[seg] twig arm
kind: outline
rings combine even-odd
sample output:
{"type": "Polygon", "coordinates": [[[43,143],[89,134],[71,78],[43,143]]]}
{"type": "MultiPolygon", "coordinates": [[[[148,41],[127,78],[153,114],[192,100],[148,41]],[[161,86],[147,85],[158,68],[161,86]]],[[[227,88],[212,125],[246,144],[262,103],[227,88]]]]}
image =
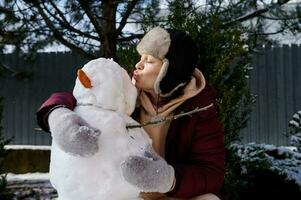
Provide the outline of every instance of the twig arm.
{"type": "Polygon", "coordinates": [[[164,117],[147,122],[140,124],[127,124],[126,128],[129,129],[135,128],[139,128],[150,125],[162,123],[166,121],[170,121],[175,120],[184,116],[191,115],[198,112],[204,111],[213,106],[213,103],[210,104],[204,107],[200,108],[198,108],[198,107],[193,110],[186,112],[181,113],[173,116],[168,117],[164,117]]]}

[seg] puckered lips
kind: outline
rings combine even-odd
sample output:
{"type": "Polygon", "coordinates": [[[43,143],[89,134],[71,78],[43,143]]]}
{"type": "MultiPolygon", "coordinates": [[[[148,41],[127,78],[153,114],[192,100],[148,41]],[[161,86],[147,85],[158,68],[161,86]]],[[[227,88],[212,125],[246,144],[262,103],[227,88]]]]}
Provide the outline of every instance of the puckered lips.
{"type": "Polygon", "coordinates": [[[133,74],[132,79],[135,79],[133,80],[138,81],[139,79],[139,75],[136,69],[133,74]]]}

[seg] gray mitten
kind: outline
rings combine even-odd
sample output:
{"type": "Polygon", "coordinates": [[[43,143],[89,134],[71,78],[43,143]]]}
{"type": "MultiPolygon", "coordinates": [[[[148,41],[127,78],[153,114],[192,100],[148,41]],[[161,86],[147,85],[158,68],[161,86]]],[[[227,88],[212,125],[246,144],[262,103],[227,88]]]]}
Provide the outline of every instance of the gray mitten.
{"type": "Polygon", "coordinates": [[[152,150],[152,146],[145,151],[144,157],[138,156],[131,156],[125,161],[121,165],[122,172],[124,177],[126,181],[139,188],[144,192],[156,192],[165,193],[169,191],[173,185],[174,177],[175,172],[172,166],[168,165],[166,161],[155,152],[152,150]]]}
{"type": "Polygon", "coordinates": [[[74,112],[66,108],[60,107],[62,108],[57,108],[50,113],[48,120],[50,131],[52,134],[53,139],[63,151],[76,155],[83,156],[91,156],[98,151],[98,138],[101,132],[99,130],[92,127],[79,116],[74,112]]]}

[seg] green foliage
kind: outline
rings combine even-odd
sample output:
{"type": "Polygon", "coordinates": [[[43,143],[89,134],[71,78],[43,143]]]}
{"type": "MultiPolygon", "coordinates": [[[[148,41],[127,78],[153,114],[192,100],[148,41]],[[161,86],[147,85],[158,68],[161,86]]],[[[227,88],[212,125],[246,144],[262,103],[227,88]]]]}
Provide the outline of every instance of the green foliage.
{"type": "Polygon", "coordinates": [[[225,168],[225,178],[223,187],[221,188],[221,192],[225,200],[239,200],[241,195],[239,192],[233,192],[236,191],[246,191],[249,185],[247,180],[243,180],[241,176],[241,166],[239,157],[237,156],[233,150],[227,150],[226,153],[227,160],[225,168]]]}
{"type": "MultiPolygon", "coordinates": [[[[8,144],[10,141],[10,139],[5,139],[2,135],[2,129],[3,129],[1,125],[2,119],[3,107],[2,102],[3,100],[0,96],[0,173],[1,175],[5,154],[6,156],[6,150],[5,152],[4,146],[8,144]]],[[[6,200],[11,199],[12,196],[13,195],[6,191],[6,176],[0,176],[0,199],[6,200]]]]}
{"type": "Polygon", "coordinates": [[[160,3],[160,1],[158,0],[152,0],[147,2],[149,3],[147,4],[140,4],[139,8],[140,8],[141,11],[143,10],[143,12],[141,12],[137,12],[137,16],[139,16],[138,20],[139,19],[141,19],[141,25],[140,23],[141,29],[145,32],[151,28],[156,26],[159,25],[160,22],[164,20],[164,17],[158,15],[160,11],[159,7],[160,3]]]}
{"type": "Polygon", "coordinates": [[[0,168],[2,165],[3,158],[6,154],[6,150],[5,152],[4,146],[8,144],[10,141],[10,139],[5,139],[2,134],[2,131],[3,127],[1,125],[2,119],[3,107],[2,102],[3,100],[0,96],[0,168]]]}
{"type": "Polygon", "coordinates": [[[118,48],[117,51],[117,60],[119,64],[129,72],[133,69],[134,69],[135,65],[139,59],[140,59],[138,54],[136,50],[136,43],[131,43],[127,45],[123,45],[123,46],[118,48]]]}

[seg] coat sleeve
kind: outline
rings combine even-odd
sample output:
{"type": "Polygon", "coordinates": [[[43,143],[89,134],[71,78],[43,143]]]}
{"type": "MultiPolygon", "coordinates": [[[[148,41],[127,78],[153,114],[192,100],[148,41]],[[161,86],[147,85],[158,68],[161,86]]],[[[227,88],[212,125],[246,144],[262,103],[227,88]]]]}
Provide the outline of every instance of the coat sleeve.
{"type": "Polygon", "coordinates": [[[198,117],[196,126],[192,140],[189,156],[186,163],[177,164],[174,166],[176,177],[176,183],[173,190],[167,194],[169,196],[187,198],[207,193],[213,193],[219,195],[219,191],[224,181],[224,162],[225,158],[224,137],[223,127],[219,121],[215,107],[213,107],[208,110],[198,117]]]}
{"type": "Polygon", "coordinates": [[[37,111],[36,113],[37,121],[38,124],[44,131],[49,132],[48,117],[51,111],[59,107],[65,107],[71,110],[73,110],[76,105],[76,100],[74,96],[73,96],[71,92],[59,92],[51,95],[41,106],[37,111]]]}

